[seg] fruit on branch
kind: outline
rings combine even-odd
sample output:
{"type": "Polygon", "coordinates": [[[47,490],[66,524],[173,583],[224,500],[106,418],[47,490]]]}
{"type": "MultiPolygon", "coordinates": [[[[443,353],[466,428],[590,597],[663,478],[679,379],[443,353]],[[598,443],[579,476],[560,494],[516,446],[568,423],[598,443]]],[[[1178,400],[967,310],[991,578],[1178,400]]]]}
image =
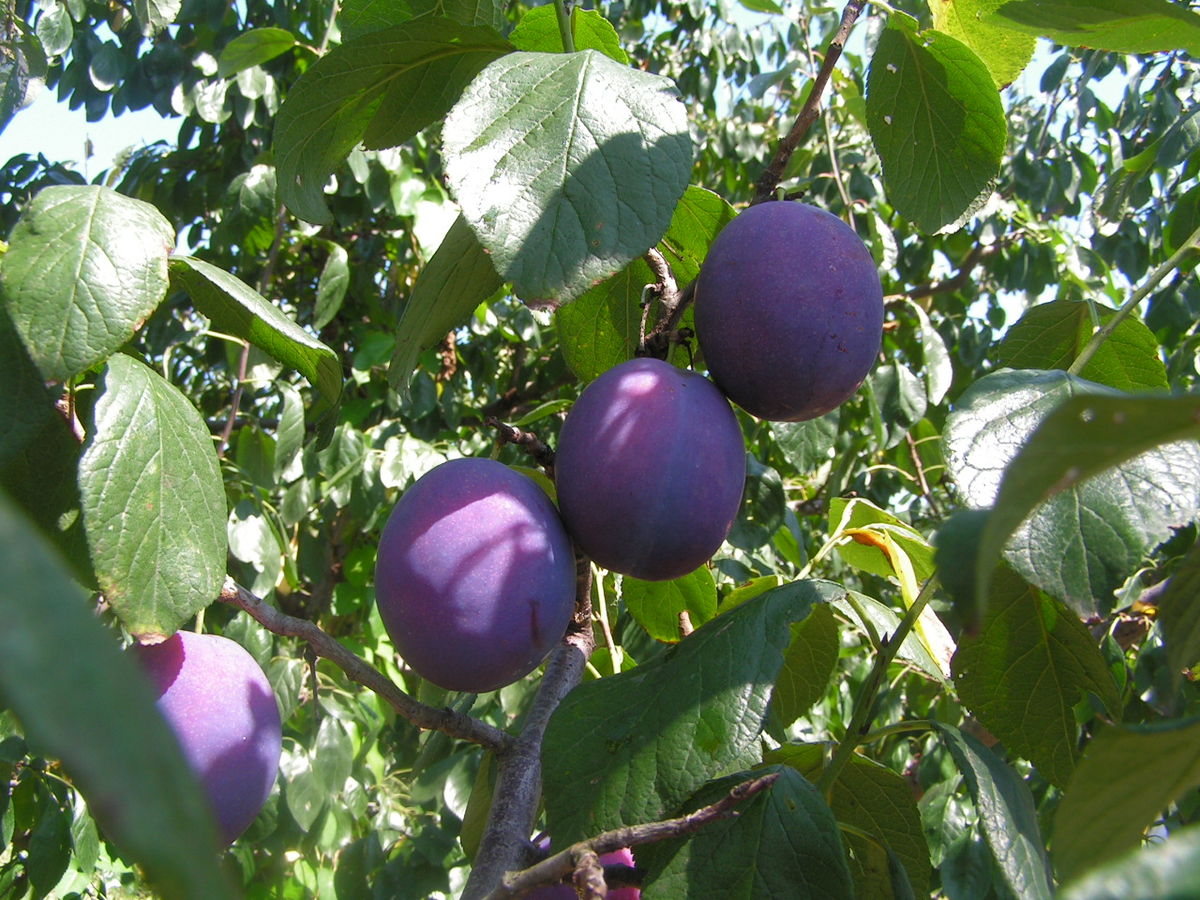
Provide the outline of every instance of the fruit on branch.
{"type": "Polygon", "coordinates": [[[708,379],[656,359],[639,357],[608,370],[586,387],[564,422],[557,447],[555,466],[559,505],[568,530],[584,553],[609,570],[647,580],[663,580],[683,576],[706,562],[722,544],[737,514],[745,478],[745,446],[739,423],[727,400],[708,379]]]}
{"type": "Polygon", "coordinates": [[[884,309],[880,279],[871,253],[843,220],[810,205],[789,201],[771,201],[747,208],[725,227],[713,243],[698,275],[695,303],[696,337],[712,378],[730,399],[755,416],[776,421],[800,421],[823,415],[846,401],[866,378],[880,349],[884,309]]]}
{"type": "Polygon", "coordinates": [[[425,474],[402,495],[386,523],[378,548],[375,577],[377,603],[386,629],[399,655],[422,677],[447,689],[474,692],[490,691],[514,682],[535,668],[563,635],[574,611],[575,571],[572,545],[552,501],[532,480],[490,459],[456,459],[442,464],[425,474]]]}
{"type": "Polygon", "coordinates": [[[157,705],[173,729],[187,759],[208,795],[223,841],[230,843],[247,829],[264,805],[276,778],[281,751],[282,727],[275,696],[265,674],[251,655],[240,644],[219,635],[179,632],[160,644],[134,646],[133,651],[152,681],[158,694],[157,705]]]}

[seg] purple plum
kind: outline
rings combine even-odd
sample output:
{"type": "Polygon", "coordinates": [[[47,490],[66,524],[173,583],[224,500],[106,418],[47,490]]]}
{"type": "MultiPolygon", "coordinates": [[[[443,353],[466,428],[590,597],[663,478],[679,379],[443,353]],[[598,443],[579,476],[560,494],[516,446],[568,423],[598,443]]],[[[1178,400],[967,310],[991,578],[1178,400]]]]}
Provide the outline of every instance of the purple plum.
{"type": "Polygon", "coordinates": [[[555,462],[559,506],[569,531],[585,554],[612,571],[646,580],[665,580],[683,576],[705,563],[721,546],[737,514],[745,480],[745,445],[739,423],[728,401],[708,379],[653,358],[638,358],[609,369],[584,389],[562,426],[555,462]]]}
{"type": "Polygon", "coordinates": [[[712,379],[729,398],[751,414],[770,421],[801,421],[821,416],[848,400],[868,375],[880,350],[884,309],[881,284],[873,257],[856,233],[839,218],[807,204],[775,200],[750,207],[733,219],[714,240],[698,276],[695,303],[696,336],[712,379]]]}
{"type": "Polygon", "coordinates": [[[157,705],[176,734],[186,758],[199,779],[211,803],[221,836],[228,845],[244,832],[255,819],[271,792],[277,773],[281,753],[282,727],[275,696],[265,674],[251,655],[240,644],[219,635],[181,632],[158,644],[134,646],[133,651],[152,681],[158,694],[157,705]]]}
{"type": "Polygon", "coordinates": [[[377,550],[376,596],[383,623],[397,651],[420,676],[446,689],[481,693],[511,684],[534,669],[564,634],[575,609],[575,565],[572,545],[552,501],[531,479],[492,459],[457,459],[439,465],[421,477],[401,497],[388,519],[377,550]]]}

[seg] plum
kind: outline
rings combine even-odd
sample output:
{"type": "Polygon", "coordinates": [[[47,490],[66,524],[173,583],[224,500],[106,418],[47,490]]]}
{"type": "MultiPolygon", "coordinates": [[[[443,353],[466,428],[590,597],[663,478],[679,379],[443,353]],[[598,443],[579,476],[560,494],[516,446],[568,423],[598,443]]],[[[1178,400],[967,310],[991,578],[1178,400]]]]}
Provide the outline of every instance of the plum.
{"type": "Polygon", "coordinates": [[[375,574],[377,603],[386,629],[399,655],[422,677],[446,689],[483,693],[510,684],[532,671],[564,634],[574,611],[575,573],[573,547],[551,499],[531,479],[492,459],[449,460],[426,473],[405,491],[389,517],[379,543],[375,574]]]}
{"type": "Polygon", "coordinates": [[[180,632],[156,645],[136,645],[132,650],[156,687],[158,707],[175,733],[187,759],[207,794],[224,841],[229,844],[248,828],[268,798],[276,777],[281,753],[282,729],[276,698],[265,674],[250,654],[239,644],[220,635],[180,632]]]}
{"type": "Polygon", "coordinates": [[[852,229],[833,214],[799,202],[771,201],[748,208],[731,221],[714,240],[698,276],[695,303],[696,336],[713,381],[732,400],[752,415],[768,420],[802,421],[828,413],[852,396],[868,374],[880,349],[884,309],[881,284],[872,255],[852,229]]]}
{"type": "Polygon", "coordinates": [[[745,478],[745,446],[740,426],[729,402],[708,379],[653,358],[637,358],[611,368],[586,387],[563,423],[556,454],[555,466],[559,505],[567,528],[583,552],[607,569],[649,581],[677,578],[704,564],[722,544],[738,512],[745,478]]]}
{"type": "MultiPolygon", "coordinates": [[[[528,892],[525,896],[531,900],[577,900],[578,895],[574,888],[566,884],[541,885],[528,892]]],[[[635,859],[630,848],[622,848],[616,851],[601,855],[599,859],[602,865],[621,865],[635,867],[635,859]]],[[[606,893],[607,900],[640,900],[641,890],[635,887],[619,887],[609,889],[606,893]]],[[[542,842],[543,849],[548,849],[548,842],[542,842]]]]}

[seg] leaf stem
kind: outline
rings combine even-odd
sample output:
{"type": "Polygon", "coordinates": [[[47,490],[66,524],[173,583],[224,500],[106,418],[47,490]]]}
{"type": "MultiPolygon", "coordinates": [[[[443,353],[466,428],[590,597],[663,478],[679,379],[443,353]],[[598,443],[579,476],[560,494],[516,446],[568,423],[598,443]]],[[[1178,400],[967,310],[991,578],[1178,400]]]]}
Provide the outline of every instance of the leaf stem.
{"type": "Polygon", "coordinates": [[[1166,277],[1174,271],[1188,254],[1200,244],[1200,227],[1198,227],[1167,260],[1150,273],[1146,280],[1102,327],[1094,333],[1090,340],[1067,370],[1069,374],[1078,375],[1108,338],[1114,333],[1117,328],[1166,277]]]}
{"type": "Polygon", "coordinates": [[[838,777],[859,745],[865,742],[873,715],[877,694],[886,676],[887,669],[901,646],[912,631],[920,615],[932,598],[935,581],[931,577],[925,583],[916,599],[906,612],[893,634],[882,639],[880,648],[872,668],[855,701],[853,714],[845,735],[839,743],[832,759],[822,772],[816,784],[817,788],[828,797],[838,777]]]}
{"type": "Polygon", "coordinates": [[[572,53],[576,51],[573,33],[572,11],[569,0],[554,0],[554,4],[558,26],[565,53],[572,53]]]}

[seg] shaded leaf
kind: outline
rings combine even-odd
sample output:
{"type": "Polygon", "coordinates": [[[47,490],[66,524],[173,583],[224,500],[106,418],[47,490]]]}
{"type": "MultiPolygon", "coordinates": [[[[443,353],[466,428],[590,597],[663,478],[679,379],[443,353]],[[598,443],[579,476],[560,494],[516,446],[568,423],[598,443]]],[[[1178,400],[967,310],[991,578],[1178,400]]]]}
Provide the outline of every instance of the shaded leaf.
{"type": "Polygon", "coordinates": [[[961,497],[974,508],[995,505],[980,535],[975,592],[982,602],[993,562],[1005,546],[1004,556],[1023,577],[1061,599],[1083,616],[1110,608],[1113,591],[1139,563],[1144,552],[1167,538],[1172,528],[1193,519],[1200,504],[1200,447],[1186,439],[1200,434],[1200,398],[1122,395],[1062,372],[1003,371],[980,378],[962,397],[947,422],[945,437],[947,466],[961,497]]]}
{"type": "Polygon", "coordinates": [[[786,727],[803,715],[824,696],[838,661],[840,646],[838,625],[831,606],[819,603],[805,619],[790,625],[791,641],[785,653],[784,662],[775,686],[772,701],[782,724],[786,727]]]}
{"type": "Polygon", "coordinates": [[[932,29],[917,33],[915,20],[902,13],[893,13],[878,40],[867,77],[867,122],[871,137],[882,162],[885,187],[895,209],[924,231],[933,232],[963,220],[981,201],[997,175],[1005,148],[1006,118],[991,72],[971,49],[957,39],[932,29]]]}
{"type": "Polygon", "coordinates": [[[177,389],[146,366],[126,356],[115,355],[103,375],[95,405],[94,424],[78,466],[85,530],[99,583],[107,601],[129,631],[138,636],[170,636],[190,617],[216,599],[224,579],[227,547],[225,532],[225,495],[213,441],[199,413],[177,389]]]}
{"type": "Polygon", "coordinates": [[[105,629],[89,607],[85,593],[67,577],[62,563],[4,497],[0,499],[0,599],[0,698],[18,715],[32,743],[60,759],[109,837],[143,866],[164,897],[210,900],[235,896],[218,865],[216,828],[196,778],[190,771],[165,720],[155,711],[153,691],[133,660],[119,651],[115,635],[105,629]]]}
{"type": "Polygon", "coordinates": [[[952,665],[960,698],[982,724],[1015,753],[1031,761],[1046,779],[1060,788],[1065,787],[1074,768],[1079,729],[1073,708],[1090,692],[1098,696],[1113,717],[1120,715],[1121,699],[1106,662],[1090,632],[1073,612],[1002,566],[993,577],[988,604],[979,634],[963,635],[952,665]]]}
{"type": "Polygon", "coordinates": [[[228,78],[246,69],[263,64],[281,55],[294,47],[296,43],[295,37],[287,30],[275,27],[262,27],[247,30],[238,35],[223,48],[218,58],[218,75],[223,78],[228,78]]]}
{"type": "MultiPolygon", "coordinates": [[[[835,599],[832,603],[843,614],[860,623],[864,632],[869,632],[868,626],[881,636],[895,633],[901,617],[889,606],[871,597],[855,592],[849,592],[842,598],[835,599]]],[[[926,676],[940,682],[948,681],[942,666],[915,633],[909,633],[897,653],[897,659],[910,664],[926,676]]]]}
{"type": "Polygon", "coordinates": [[[513,283],[516,294],[529,303],[563,303],[581,294],[599,280],[614,274],[662,238],[691,172],[692,150],[685,109],[669,79],[624,66],[591,49],[572,54],[512,53],[493,62],[476,77],[447,117],[443,132],[447,177],[465,216],[504,279],[513,283]]]}
{"type": "Polygon", "coordinates": [[[946,747],[963,775],[979,816],[978,823],[991,851],[997,872],[1006,887],[1020,898],[1050,898],[1052,894],[1049,868],[1032,795],[1027,785],[1014,770],[976,739],[948,724],[934,723],[946,747]]]}
{"type": "Polygon", "coordinates": [[[513,48],[491,28],[464,25],[445,18],[426,17],[364,35],[334,48],[305,71],[292,87],[276,118],[273,137],[281,198],[298,217],[319,224],[331,220],[322,194],[330,176],[359,142],[371,150],[399,145],[446,114],[465,87],[485,65],[513,48]]]}
{"type": "Polygon", "coordinates": [[[1032,58],[1036,42],[1032,35],[1018,34],[988,17],[1007,0],[930,0],[934,28],[962,41],[977,54],[990,71],[997,86],[1003,88],[1014,81],[1032,58]]]}
{"type": "Polygon", "coordinates": [[[337,19],[344,41],[350,41],[364,34],[401,24],[421,16],[440,16],[468,25],[486,25],[498,30],[506,25],[502,6],[494,0],[346,0],[339,8],[337,19]]]}
{"type": "Polygon", "coordinates": [[[293,368],[306,377],[328,403],[336,403],[342,391],[342,370],[340,360],[330,348],[311,335],[241,280],[216,266],[192,257],[176,257],[171,260],[170,272],[173,282],[189,294],[197,309],[211,320],[216,329],[247,340],[280,362],[293,368]]]}
{"type": "Polygon", "coordinates": [[[183,6],[183,0],[133,0],[133,10],[136,18],[140,24],[142,33],[147,36],[157,34],[175,21],[183,6]]]}
{"type": "Polygon", "coordinates": [[[174,245],[174,229],[153,206],[98,186],[51,186],[39,192],[25,210],[10,236],[9,248],[0,267],[0,293],[32,359],[46,379],[63,380],[101,362],[127,342],[166,295],[168,255],[174,245]]]}
{"type": "Polygon", "coordinates": [[[752,755],[790,635],[787,624],[804,618],[814,605],[842,593],[838,586],[820,582],[796,582],[765,593],[710,621],[667,652],[627,672],[584,683],[571,692],[551,717],[543,745],[544,791],[549,829],[557,841],[570,843],[611,827],[661,819],[680,807],[698,787],[752,755]]]}
{"type": "Polygon", "coordinates": [[[1200,17],[1182,5],[1165,0],[1007,0],[997,10],[995,21],[1008,27],[1031,34],[1048,37],[1060,44],[1129,53],[1144,53],[1180,49],[1186,50],[1194,57],[1200,57],[1200,17]]]}
{"type": "Polygon", "coordinates": [[[784,765],[733,775],[704,786],[686,805],[688,811],[717,801],[739,783],[774,772],[779,776],[772,786],[737,805],[738,816],[720,819],[686,839],[671,839],[639,848],[639,865],[647,867],[647,894],[666,897],[719,897],[728,900],[757,900],[765,897],[832,900],[854,897],[853,884],[836,820],[817,789],[796,771],[784,765]]]}
{"type": "Polygon", "coordinates": [[[1134,850],[1107,861],[1064,886],[1057,896],[1061,900],[1186,900],[1200,895],[1200,825],[1195,825],[1172,833],[1167,840],[1134,850]]]}
{"type": "Polygon", "coordinates": [[[329,253],[318,280],[312,327],[318,331],[335,318],[345,298],[350,277],[347,251],[339,245],[329,243],[329,253]]]}
{"type": "Polygon", "coordinates": [[[1114,725],[1099,732],[1088,745],[1055,813],[1053,855],[1056,872],[1067,881],[1088,869],[1140,845],[1142,833],[1166,807],[1200,782],[1200,718],[1163,721],[1148,725],[1114,725]]]}
{"type": "Polygon", "coordinates": [[[1164,642],[1171,672],[1177,676],[1185,669],[1191,668],[1200,662],[1200,544],[1193,546],[1179,568],[1173,575],[1165,591],[1159,600],[1159,618],[1164,634],[1164,642]]]}
{"type": "Polygon", "coordinates": [[[0,469],[14,455],[20,452],[47,424],[54,410],[52,399],[45,387],[37,368],[19,337],[4,305],[0,303],[0,386],[0,422],[4,422],[4,428],[0,430],[0,469]]]}

